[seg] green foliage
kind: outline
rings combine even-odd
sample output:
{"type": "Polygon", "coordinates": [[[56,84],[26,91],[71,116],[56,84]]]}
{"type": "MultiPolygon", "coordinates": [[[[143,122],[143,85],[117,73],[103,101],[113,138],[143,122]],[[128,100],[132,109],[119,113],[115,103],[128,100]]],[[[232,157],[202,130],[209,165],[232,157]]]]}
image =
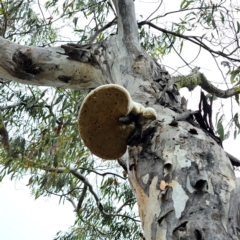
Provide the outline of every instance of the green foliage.
{"type": "Polygon", "coordinates": [[[0,151],[1,179],[8,174],[13,179],[20,179],[26,175],[29,175],[28,185],[36,199],[42,196],[58,195],[60,202],[64,202],[70,198],[77,204],[82,192],[83,183],[69,172],[69,169],[77,169],[83,175],[93,181],[95,180],[99,183],[94,188],[99,188],[99,198],[102,199],[101,203],[105,212],[110,214],[115,213],[122,204],[127,203],[118,214],[127,216],[128,217],[114,216],[109,217],[102,214],[90,192],[87,192],[80,210],[76,215],[76,220],[75,224],[72,228],[72,232],[66,233],[59,233],[56,239],[66,239],[65,237],[69,235],[69,239],[90,239],[95,235],[94,239],[136,239],[139,231],[139,225],[136,221],[129,218],[137,219],[133,210],[135,203],[135,199],[126,179],[116,163],[103,162],[99,160],[94,159],[85,148],[79,137],[77,126],[77,117],[80,106],[85,94],[84,92],[60,89],[31,87],[18,84],[12,82],[10,83],[2,84],[0,90],[0,102],[6,103],[2,106],[3,120],[9,132],[11,149],[10,152],[0,151]],[[64,169],[60,173],[59,169],[64,169]],[[110,173],[116,173],[116,176],[110,173]]]}
{"type": "Polygon", "coordinates": [[[57,34],[57,29],[52,28],[51,22],[47,22],[47,19],[41,19],[41,14],[37,11],[32,10],[36,7],[35,1],[31,0],[27,1],[17,1],[11,0],[13,1],[0,1],[0,17],[3,21],[1,26],[0,33],[1,36],[15,42],[19,42],[26,45],[37,45],[42,46],[49,45],[49,42],[55,42],[57,34]]]}
{"type": "Polygon", "coordinates": [[[220,112],[218,112],[216,116],[217,129],[217,133],[218,133],[222,140],[226,140],[229,136],[231,131],[232,133],[233,131],[233,136],[235,140],[240,133],[239,113],[240,112],[236,112],[233,116],[229,123],[228,124],[224,130],[223,124],[223,120],[225,120],[225,116],[226,115],[222,114],[219,119],[218,117],[220,112]],[[226,130],[227,128],[227,132],[226,130]]]}

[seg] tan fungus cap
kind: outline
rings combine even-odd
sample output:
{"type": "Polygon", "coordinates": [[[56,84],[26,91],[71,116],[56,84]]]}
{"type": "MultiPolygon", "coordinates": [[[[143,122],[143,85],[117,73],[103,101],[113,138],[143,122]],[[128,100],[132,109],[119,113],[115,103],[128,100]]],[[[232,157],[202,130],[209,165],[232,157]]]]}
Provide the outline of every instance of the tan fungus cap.
{"type": "Polygon", "coordinates": [[[126,142],[134,128],[134,123],[126,125],[120,122],[118,118],[128,115],[131,111],[133,107],[131,97],[126,89],[116,84],[109,84],[98,87],[94,90],[84,99],[79,115],[78,120],[79,132],[84,143],[92,153],[101,158],[110,160],[119,158],[126,152],[127,146],[126,142]]]}

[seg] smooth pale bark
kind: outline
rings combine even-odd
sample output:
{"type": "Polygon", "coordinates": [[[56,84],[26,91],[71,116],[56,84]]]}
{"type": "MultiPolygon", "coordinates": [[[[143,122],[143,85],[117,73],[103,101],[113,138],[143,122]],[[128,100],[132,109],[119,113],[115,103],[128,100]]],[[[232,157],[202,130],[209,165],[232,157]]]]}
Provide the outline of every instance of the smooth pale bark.
{"type": "MultiPolygon", "coordinates": [[[[25,84],[44,86],[62,87],[63,88],[79,89],[94,88],[102,84],[106,84],[107,80],[97,65],[89,62],[81,62],[70,59],[65,54],[64,49],[60,47],[45,48],[24,46],[13,43],[0,37],[0,79],[2,82],[15,81],[25,84]]],[[[91,53],[89,49],[83,51],[85,55],[91,56],[91,53]]],[[[94,50],[94,46],[93,48],[90,50],[94,50]]]]}
{"type": "Polygon", "coordinates": [[[105,83],[115,83],[124,86],[130,93],[133,100],[147,106],[154,107],[158,114],[158,120],[144,124],[136,130],[131,139],[129,150],[120,161],[127,169],[130,183],[136,194],[144,235],[147,240],[203,239],[207,240],[218,239],[239,239],[240,219],[239,192],[240,194],[239,184],[234,175],[233,169],[223,149],[216,142],[200,129],[185,121],[178,121],[175,126],[169,125],[173,119],[182,119],[177,116],[185,111],[181,106],[181,99],[168,73],[140,47],[134,9],[134,2],[127,0],[114,0],[118,16],[118,34],[101,43],[85,46],[64,46],[68,59],[62,48],[47,48],[25,47],[0,39],[0,77],[3,82],[11,80],[26,84],[50,86],[77,89],[90,89],[105,83]]]}

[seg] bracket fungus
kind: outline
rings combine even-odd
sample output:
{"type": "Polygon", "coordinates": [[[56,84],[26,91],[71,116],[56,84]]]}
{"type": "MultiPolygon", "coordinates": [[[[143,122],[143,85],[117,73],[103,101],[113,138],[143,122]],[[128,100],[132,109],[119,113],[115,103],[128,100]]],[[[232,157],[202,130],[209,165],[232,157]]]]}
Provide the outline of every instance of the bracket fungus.
{"type": "Polygon", "coordinates": [[[134,121],[128,124],[119,121],[119,118],[126,116],[130,114],[139,115],[141,114],[143,118],[155,120],[157,116],[156,112],[153,108],[147,107],[146,109],[143,105],[133,101],[128,91],[120,85],[114,84],[109,84],[98,87],[88,94],[84,100],[80,109],[78,120],[79,133],[84,143],[94,155],[104,159],[111,160],[119,158],[126,152],[128,139],[135,127],[134,121]]]}

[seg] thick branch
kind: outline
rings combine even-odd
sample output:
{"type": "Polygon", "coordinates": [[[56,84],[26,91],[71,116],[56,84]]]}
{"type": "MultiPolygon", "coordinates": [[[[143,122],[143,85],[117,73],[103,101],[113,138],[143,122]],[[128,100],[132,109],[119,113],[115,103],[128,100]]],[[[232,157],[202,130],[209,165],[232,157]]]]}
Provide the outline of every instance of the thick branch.
{"type": "Polygon", "coordinates": [[[222,98],[228,98],[240,93],[240,88],[239,86],[231,88],[232,89],[222,90],[220,89],[211,84],[209,80],[205,77],[203,73],[194,70],[189,75],[185,76],[177,76],[173,77],[173,78],[175,82],[179,87],[179,88],[186,87],[191,91],[192,90],[196,87],[199,86],[203,87],[201,88],[203,89],[209,93],[210,93],[217,97],[222,98]]]}
{"type": "Polygon", "coordinates": [[[199,73],[199,77],[201,78],[201,83],[198,85],[200,86],[206,91],[220,98],[228,98],[240,93],[240,87],[234,87],[226,90],[222,90],[217,88],[213,85],[207,79],[204,75],[205,74],[199,73]]]}
{"type": "MultiPolygon", "coordinates": [[[[0,78],[1,82],[14,81],[26,84],[44,86],[63,87],[61,88],[81,89],[94,88],[102,84],[106,83],[106,78],[102,73],[97,64],[93,64],[92,54],[90,49],[87,54],[88,61],[86,61],[86,51],[82,51],[82,59],[77,59],[80,61],[74,61],[66,56],[63,49],[59,47],[45,48],[24,46],[13,43],[2,38],[0,38],[0,78]]],[[[94,48],[98,48],[96,44],[94,48]]]]}
{"type": "Polygon", "coordinates": [[[134,44],[137,48],[139,46],[138,29],[135,13],[134,1],[130,0],[113,0],[117,12],[118,20],[118,36],[122,39],[126,46],[134,44]]]}

